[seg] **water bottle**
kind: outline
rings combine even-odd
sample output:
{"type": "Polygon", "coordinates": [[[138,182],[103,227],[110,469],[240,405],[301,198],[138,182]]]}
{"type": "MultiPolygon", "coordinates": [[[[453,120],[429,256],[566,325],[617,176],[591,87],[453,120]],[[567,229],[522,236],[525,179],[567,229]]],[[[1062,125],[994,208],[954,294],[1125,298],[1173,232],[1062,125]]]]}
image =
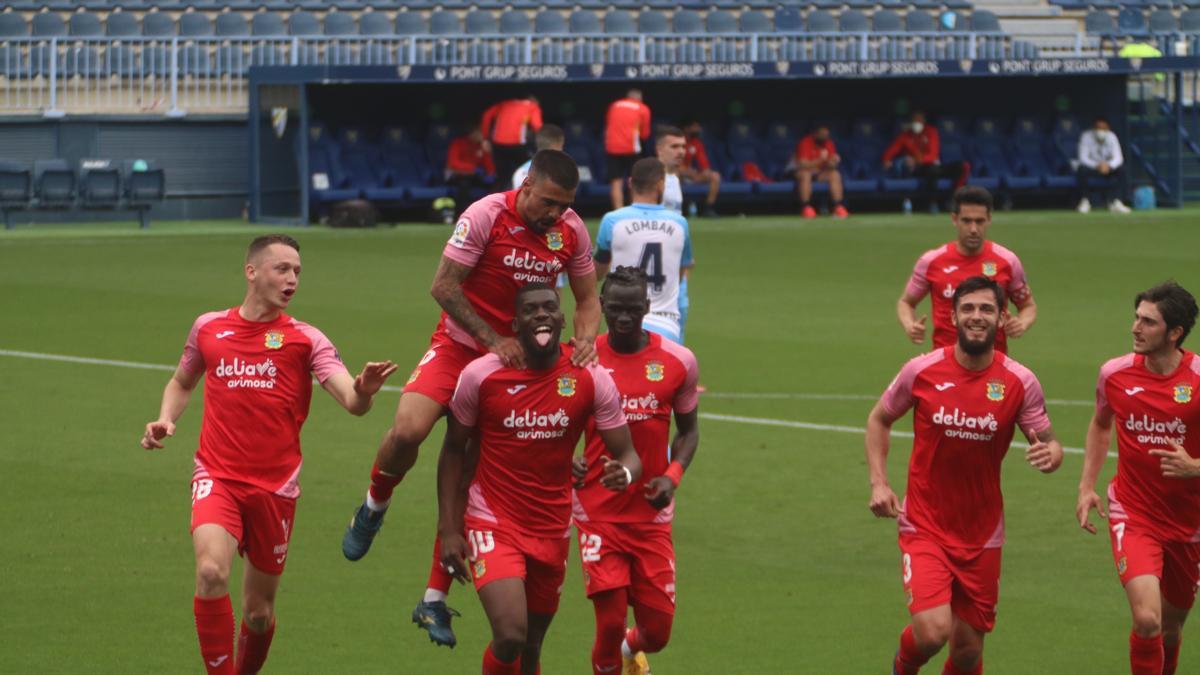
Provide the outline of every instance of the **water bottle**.
{"type": "Polygon", "coordinates": [[[905,198],[903,201],[902,208],[904,215],[911,215],[913,210],[912,202],[910,198],[905,198]]]}
{"type": "Polygon", "coordinates": [[[694,218],[697,216],[698,210],[697,204],[694,201],[689,203],[688,208],[688,218],[694,218]]]}

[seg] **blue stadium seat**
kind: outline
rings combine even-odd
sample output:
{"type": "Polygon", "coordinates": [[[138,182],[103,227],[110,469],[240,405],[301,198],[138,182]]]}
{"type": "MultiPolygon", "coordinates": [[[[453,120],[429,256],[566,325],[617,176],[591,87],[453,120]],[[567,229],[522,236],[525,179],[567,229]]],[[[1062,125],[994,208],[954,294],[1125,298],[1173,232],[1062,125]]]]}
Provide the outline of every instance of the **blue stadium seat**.
{"type": "Polygon", "coordinates": [[[534,32],[540,34],[564,34],[568,32],[567,22],[560,11],[548,8],[540,11],[535,15],[534,24],[534,32]]]}
{"type": "Polygon", "coordinates": [[[738,22],[734,15],[728,11],[719,9],[709,11],[705,19],[705,29],[708,34],[733,33],[738,32],[738,22]]]}
{"type": "Polygon", "coordinates": [[[572,12],[569,18],[569,28],[571,33],[576,34],[582,34],[597,33],[601,32],[601,28],[599,19],[596,13],[590,10],[581,9],[572,12]]]}
{"type": "Polygon", "coordinates": [[[746,10],[741,13],[738,20],[740,31],[746,33],[768,33],[774,31],[774,26],[770,18],[763,11],[757,10],[746,10]]]}
{"type": "Polygon", "coordinates": [[[656,10],[644,10],[638,16],[638,32],[644,34],[664,34],[670,32],[669,22],[665,14],[656,10]]]}
{"type": "Polygon", "coordinates": [[[976,119],[972,129],[971,137],[978,142],[981,140],[998,140],[1002,141],[1005,135],[1004,129],[1005,123],[1001,118],[989,116],[985,116],[976,119]]]}
{"type": "Polygon", "coordinates": [[[310,145],[308,161],[310,177],[310,198],[318,204],[338,202],[359,198],[359,191],[351,186],[349,177],[342,171],[336,155],[336,148],[331,144],[310,145]]]}
{"type": "Polygon", "coordinates": [[[29,62],[17,44],[9,42],[0,44],[0,73],[10,81],[29,77],[31,73],[29,62]]]}
{"type": "Polygon", "coordinates": [[[968,137],[968,131],[969,127],[966,121],[959,117],[951,115],[939,115],[933,122],[943,140],[949,139],[956,141],[960,141],[968,137]]]}
{"type": "Polygon", "coordinates": [[[400,35],[421,35],[429,32],[429,27],[424,15],[419,12],[403,11],[396,14],[394,26],[395,34],[400,35]]]}
{"type": "Polygon", "coordinates": [[[260,12],[253,15],[250,26],[251,35],[258,36],[283,36],[287,34],[287,28],[283,19],[282,15],[274,12],[260,12]]]}
{"type": "Polygon", "coordinates": [[[503,12],[499,18],[499,32],[508,35],[524,35],[532,32],[531,22],[527,13],[520,10],[512,9],[503,12]]]}
{"type": "Polygon", "coordinates": [[[1180,30],[1187,32],[1200,32],[1200,9],[1188,9],[1181,13],[1180,18],[1180,30]]]}
{"type": "Polygon", "coordinates": [[[1101,10],[1093,10],[1088,12],[1085,18],[1085,30],[1088,35],[1097,35],[1110,34],[1115,32],[1115,26],[1113,18],[1109,13],[1101,10]]]}
{"type": "Polygon", "coordinates": [[[465,32],[468,34],[495,34],[499,32],[498,24],[496,16],[490,11],[479,9],[468,11],[465,17],[465,32]]]}
{"type": "Polygon", "coordinates": [[[142,21],[142,35],[148,37],[165,37],[174,36],[177,31],[177,26],[175,21],[170,14],[155,11],[144,14],[142,21]]]}
{"type": "Polygon", "coordinates": [[[1129,7],[1124,7],[1119,12],[1117,18],[1117,27],[1119,32],[1125,34],[1141,34],[1145,33],[1147,29],[1145,16],[1140,9],[1129,7]]]}
{"type": "Polygon", "coordinates": [[[35,160],[33,171],[35,192],[39,206],[64,208],[73,205],[76,197],[77,177],[75,170],[63,159],[35,160]]]}
{"type": "Polygon", "coordinates": [[[207,14],[194,12],[184,14],[179,18],[178,25],[179,36],[188,37],[196,37],[209,36],[213,35],[213,26],[207,14]]]}
{"type": "Polygon", "coordinates": [[[903,21],[900,15],[895,11],[888,9],[882,9],[876,11],[871,18],[871,28],[873,32],[887,32],[891,33],[903,31],[903,21]]]}
{"type": "Polygon", "coordinates": [[[141,72],[147,75],[153,75],[159,77],[169,76],[171,69],[171,62],[170,51],[165,47],[152,44],[149,44],[142,49],[141,60],[141,72]]]}
{"type": "Polygon", "coordinates": [[[674,33],[679,34],[690,34],[703,33],[705,29],[704,23],[699,13],[693,10],[687,9],[682,9],[675,12],[672,19],[672,28],[674,33]]]}
{"type": "Polygon", "coordinates": [[[638,60],[638,51],[637,47],[631,44],[622,42],[611,44],[605,55],[605,63],[636,63],[638,60]]]}
{"type": "Polygon", "coordinates": [[[114,208],[119,204],[121,197],[121,174],[119,166],[112,160],[88,159],[82,159],[80,165],[80,194],[82,205],[86,208],[114,208]]]}
{"type": "Polygon", "coordinates": [[[986,10],[975,10],[972,14],[970,20],[970,26],[972,31],[979,33],[998,33],[1002,32],[1002,28],[997,17],[993,12],[986,10]]]}
{"type": "Polygon", "coordinates": [[[308,11],[297,11],[288,19],[288,34],[294,36],[316,36],[322,33],[320,22],[316,15],[308,11]]]}
{"type": "Polygon", "coordinates": [[[813,33],[835,32],[837,29],[837,24],[833,15],[829,12],[825,10],[814,10],[807,15],[806,20],[806,28],[808,32],[813,33]]]}
{"type": "Polygon", "coordinates": [[[1164,9],[1156,9],[1150,13],[1148,21],[1148,27],[1151,33],[1172,33],[1178,31],[1178,24],[1175,16],[1170,10],[1164,9]]]}
{"type": "Polygon", "coordinates": [[[430,165],[440,168],[444,166],[449,146],[453,139],[453,129],[447,124],[432,124],[426,130],[424,147],[425,155],[430,165]]]}
{"type": "Polygon", "coordinates": [[[240,13],[229,12],[218,14],[215,20],[214,31],[214,35],[222,37],[238,37],[250,35],[250,27],[247,21],[240,13]]]}
{"type": "Polygon", "coordinates": [[[435,35],[445,35],[460,34],[462,31],[457,13],[446,10],[436,10],[430,14],[429,21],[429,33],[435,35]]]}
{"type": "Polygon", "coordinates": [[[790,6],[785,6],[777,9],[774,14],[775,31],[780,32],[795,33],[804,31],[804,23],[803,16],[799,8],[790,6]]]}
{"type": "Polygon", "coordinates": [[[14,12],[0,13],[0,37],[27,37],[30,33],[30,27],[21,14],[14,12]]]}
{"type": "Polygon", "coordinates": [[[605,13],[603,24],[605,33],[612,34],[632,34],[637,32],[637,24],[632,14],[628,11],[621,9],[612,9],[605,13]]]}
{"type": "Polygon", "coordinates": [[[209,51],[205,46],[197,45],[188,45],[179,47],[178,60],[180,71],[184,76],[209,77],[214,74],[212,61],[209,51]]]}
{"type": "Polygon", "coordinates": [[[6,228],[12,228],[11,212],[15,210],[22,210],[30,207],[32,200],[32,187],[33,181],[30,169],[25,165],[10,160],[0,160],[0,211],[3,211],[6,228]]]}
{"type": "Polygon", "coordinates": [[[94,37],[103,35],[104,31],[102,23],[98,16],[89,12],[78,12],[71,15],[69,22],[69,35],[77,37],[94,37]]]}
{"type": "Polygon", "coordinates": [[[366,11],[359,15],[359,30],[361,35],[368,36],[376,36],[389,35],[393,34],[392,22],[385,12],[366,11]]]}
{"type": "Polygon", "coordinates": [[[67,35],[67,27],[58,14],[51,12],[42,12],[34,15],[31,24],[32,29],[31,34],[35,37],[55,37],[67,35]]]}
{"type": "Polygon", "coordinates": [[[31,45],[29,57],[30,74],[34,76],[48,77],[53,67],[58,74],[65,73],[66,60],[63,52],[51,49],[50,44],[31,45]]]}
{"type": "Polygon", "coordinates": [[[270,44],[259,44],[252,47],[249,52],[248,61],[248,65],[252,66],[259,65],[265,65],[269,66],[278,65],[289,65],[289,60],[285,51],[278,46],[270,44]]]}
{"type": "Polygon", "coordinates": [[[908,32],[933,32],[937,30],[937,25],[935,20],[932,15],[924,11],[918,10],[911,10],[905,16],[905,30],[908,32]]]}
{"type": "Polygon", "coordinates": [[[839,16],[839,28],[841,32],[852,33],[860,33],[869,31],[869,22],[867,17],[863,12],[853,9],[849,9],[841,12],[839,16]]]}
{"type": "Polygon", "coordinates": [[[110,13],[105,22],[105,34],[110,37],[126,37],[139,36],[141,32],[137,16],[131,12],[121,11],[110,13]]]}
{"type": "Polygon", "coordinates": [[[93,77],[98,77],[102,75],[104,70],[104,63],[101,58],[99,50],[95,47],[87,44],[71,46],[67,51],[65,64],[66,68],[66,75],[70,76],[93,77]]]}

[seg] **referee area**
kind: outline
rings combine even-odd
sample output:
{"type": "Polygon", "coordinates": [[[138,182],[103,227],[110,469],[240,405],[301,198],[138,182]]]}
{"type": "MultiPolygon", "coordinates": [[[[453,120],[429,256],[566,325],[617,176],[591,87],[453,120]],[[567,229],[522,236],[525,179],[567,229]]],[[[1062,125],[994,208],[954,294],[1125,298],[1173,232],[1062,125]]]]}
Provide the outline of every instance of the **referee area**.
{"type": "MultiPolygon", "coordinates": [[[[690,224],[695,258],[687,341],[700,361],[701,448],[679,491],[675,527],[679,607],[669,649],[650,658],[655,673],[887,673],[906,613],[894,523],[871,516],[862,429],[872,404],[906,360],[930,348],[911,345],[895,318],[895,305],[919,255],[955,236],[948,216],[886,214],[803,221],[794,216],[697,219],[690,224]]],[[[0,233],[0,524],[4,611],[0,613],[0,673],[194,673],[197,640],[188,608],[194,570],[188,526],[192,458],[201,424],[201,398],[195,396],[165,449],[147,453],[137,444],[198,313],[237,305],[245,289],[240,267],[248,241],[272,228],[233,221],[193,221],[139,231],[130,224],[43,225],[0,233]]],[[[436,649],[408,618],[424,587],[436,524],[435,471],[443,426],[440,422],[393,501],[387,523],[368,558],[349,564],[339,551],[342,531],[367,482],[371,457],[391,420],[400,387],[425,350],[439,311],[428,290],[449,227],[407,225],[369,230],[283,228],[301,243],[302,281],[288,313],[322,328],[354,373],[368,360],[392,359],[401,367],[364,419],[345,415],[329,397],[317,391],[302,437],[305,458],[296,523],[268,673],[473,673],[491,632],[473,589],[456,585],[447,603],[464,614],[454,622],[459,648],[436,649]]],[[[988,673],[1116,673],[1128,666],[1129,610],[1111,561],[1108,537],[1084,533],[1073,519],[1081,457],[1099,366],[1129,350],[1134,294],[1167,278],[1200,292],[1200,208],[1117,214],[1062,211],[995,212],[988,237],[1019,254],[1038,306],[1038,323],[1010,345],[1010,354],[1040,377],[1056,433],[1068,452],[1060,471],[1046,477],[1027,465],[1015,444],[1004,466],[1007,532],[997,626],[984,648],[988,673]]],[[[587,672],[594,625],[573,545],[563,599],[541,655],[545,673],[587,672]]],[[[898,425],[888,463],[892,485],[901,494],[911,441],[907,416],[898,425]]],[[[1200,636],[1186,627],[1179,672],[1200,672],[1200,636]]],[[[1117,466],[1111,457],[1101,477],[1102,489],[1117,466]]],[[[926,669],[937,673],[945,656],[938,655],[926,669]]],[[[600,218],[586,219],[593,238],[600,218]]]]}

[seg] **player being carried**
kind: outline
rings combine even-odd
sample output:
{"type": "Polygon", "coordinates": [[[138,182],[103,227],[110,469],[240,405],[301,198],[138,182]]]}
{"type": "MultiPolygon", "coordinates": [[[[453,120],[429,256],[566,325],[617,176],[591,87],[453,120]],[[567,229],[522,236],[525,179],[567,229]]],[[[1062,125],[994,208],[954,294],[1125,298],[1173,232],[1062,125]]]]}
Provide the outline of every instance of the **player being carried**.
{"type": "Polygon", "coordinates": [[[994,280],[976,275],[961,282],[954,291],[951,321],[958,334],[957,343],[914,358],[905,365],[870,413],[867,424],[866,446],[872,492],[869,507],[877,517],[898,518],[903,584],[913,622],[903,631],[891,671],[896,675],[913,675],[949,641],[950,651],[943,673],[981,673],[984,636],[994,627],[1004,529],[1000,468],[1018,425],[1030,443],[1025,459],[1038,470],[1049,474],[1060,466],[1064,452],[1047,417],[1041,385],[1031,371],[994,348],[995,337],[1004,325],[1004,292],[994,280]],[[907,495],[902,503],[888,484],[886,461],[892,424],[912,408],[915,439],[909,464],[907,495]]]}
{"type": "Polygon", "coordinates": [[[572,455],[585,426],[593,422],[606,449],[606,457],[598,462],[599,479],[605,488],[620,492],[639,479],[641,468],[612,378],[600,365],[578,366],[571,362],[571,347],[558,343],[564,322],[556,289],[542,282],[525,285],[517,294],[514,327],[522,350],[524,367],[505,366],[495,353],[477,359],[464,369],[451,403],[448,427],[438,466],[439,500],[439,534],[445,571],[462,581],[472,578],[492,628],[492,639],[483,656],[483,674],[538,673],[541,645],[559,602],[568,554],[571,511],[572,455]],[[467,447],[474,437],[479,444],[475,470],[468,468],[467,447]]]}
{"type": "Polygon", "coordinates": [[[1016,316],[1008,315],[1007,305],[1000,308],[1006,315],[1002,331],[996,335],[995,350],[1007,353],[1007,338],[1018,338],[1032,326],[1037,316],[1037,310],[1020,261],[1012,251],[986,239],[993,208],[993,197],[986,189],[975,186],[965,186],[954,192],[951,217],[957,233],[957,240],[928,251],[919,258],[904,292],[897,303],[898,319],[913,344],[922,344],[925,338],[927,315],[917,318],[916,307],[926,294],[930,294],[934,323],[933,344],[935,348],[953,345],[956,340],[956,330],[951,320],[952,298],[959,283],[970,277],[983,276],[996,281],[1019,310],[1016,316]]]}
{"type": "Polygon", "coordinates": [[[275,628],[274,602],[294,525],[301,457],[299,434],[310,408],[313,376],[350,413],[363,416],[371,407],[374,395],[396,368],[390,361],[368,363],[356,378],[350,376],[333,345],[319,330],[284,313],[297,290],[301,268],[298,243],[287,235],[265,235],[251,242],[245,258],[246,295],[240,307],[202,314],[191,327],[179,365],[164,391],[158,419],[147,424],[140,444],[147,449],[162,448],[164,438],[174,435],[177,424],[202,376],[206,384],[202,426],[194,462],[191,527],[196,567],[194,614],[201,652],[208,674],[258,673],[266,660],[275,628]],[[236,658],[234,654],[234,615],[229,595],[229,576],[235,552],[246,557],[242,597],[242,620],[236,658]]]}
{"type": "Polygon", "coordinates": [[[1131,673],[1166,675],[1176,673],[1183,625],[1194,602],[1200,575],[1200,427],[1200,358],[1180,347],[1197,320],[1197,300],[1178,284],[1168,282],[1139,293],[1134,301],[1133,352],[1108,361],[1101,367],[1096,393],[1096,409],[1088,430],[1076,515],[1081,527],[1094,534],[1097,528],[1087,521],[1092,508],[1108,519],[1114,562],[1129,603],[1133,623],[1129,641],[1131,673]],[[1117,431],[1118,464],[1116,474],[1107,490],[1108,514],[1094,488],[1110,445],[1115,420],[1117,431]]]}
{"type": "Polygon", "coordinates": [[[671,523],[674,511],[674,494],[698,447],[698,364],[693,354],[686,348],[643,328],[643,319],[650,313],[646,276],[639,268],[619,267],[608,274],[600,300],[609,332],[599,337],[596,344],[601,366],[611,373],[620,395],[646,480],[636,482],[632,490],[615,494],[599,484],[607,450],[600,434],[589,423],[585,456],[576,460],[576,473],[586,478],[575,492],[574,511],[587,594],[595,606],[596,630],[591,662],[595,674],[615,673],[621,667],[626,674],[650,673],[645,654],[661,651],[669,641],[675,608],[675,563],[671,523]],[[626,630],[627,607],[633,606],[636,626],[626,630]],[[672,412],[676,423],[676,435],[670,440],[672,412]]]}
{"type": "MultiPolygon", "coordinates": [[[[570,208],[580,178],[572,158],[559,151],[542,150],[533,157],[529,175],[518,190],[489,195],[465,210],[445,248],[430,291],[444,311],[428,350],[415,367],[399,400],[394,422],[378,449],[367,495],[346,529],[341,547],[346,558],[354,561],[364,557],[381,526],[393,492],[417,458],[419,447],[448,406],[460,373],[467,364],[490,351],[506,366],[523,367],[525,355],[513,332],[513,306],[517,290],[529,282],[553,283],[560,271],[566,270],[576,303],[572,359],[578,365],[594,360],[594,337],[599,326],[600,314],[589,235],[582,220],[570,208]]],[[[431,640],[453,647],[456,643],[445,601],[452,580],[442,569],[436,545],[427,590],[413,612],[413,622],[429,631],[431,640]]]]}

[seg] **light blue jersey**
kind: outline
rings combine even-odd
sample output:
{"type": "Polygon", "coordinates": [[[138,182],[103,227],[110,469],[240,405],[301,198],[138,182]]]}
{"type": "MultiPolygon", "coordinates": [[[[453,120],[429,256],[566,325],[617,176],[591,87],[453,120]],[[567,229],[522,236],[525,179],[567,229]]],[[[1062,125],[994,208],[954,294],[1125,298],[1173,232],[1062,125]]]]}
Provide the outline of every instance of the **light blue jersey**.
{"type": "Polygon", "coordinates": [[[644,326],[677,342],[681,341],[680,283],[682,270],[693,266],[693,261],[688,222],[682,215],[659,205],[638,203],[606,214],[601,223],[596,242],[598,258],[602,260],[611,254],[611,268],[622,266],[640,267],[649,279],[650,312],[644,319],[644,326]]]}

